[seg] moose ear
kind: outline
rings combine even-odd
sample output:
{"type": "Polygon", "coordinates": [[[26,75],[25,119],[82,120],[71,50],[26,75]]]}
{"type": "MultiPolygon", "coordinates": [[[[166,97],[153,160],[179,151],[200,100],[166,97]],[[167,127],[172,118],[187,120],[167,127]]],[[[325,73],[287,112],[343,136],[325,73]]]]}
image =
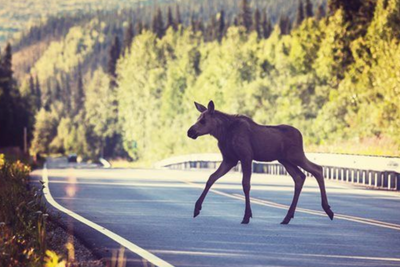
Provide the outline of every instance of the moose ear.
{"type": "Polygon", "coordinates": [[[194,102],[195,105],[198,111],[202,113],[203,112],[207,110],[206,107],[196,102],[194,102]]]}
{"type": "Polygon", "coordinates": [[[211,100],[208,104],[208,111],[211,113],[209,114],[213,114],[215,109],[214,102],[211,100]]]}

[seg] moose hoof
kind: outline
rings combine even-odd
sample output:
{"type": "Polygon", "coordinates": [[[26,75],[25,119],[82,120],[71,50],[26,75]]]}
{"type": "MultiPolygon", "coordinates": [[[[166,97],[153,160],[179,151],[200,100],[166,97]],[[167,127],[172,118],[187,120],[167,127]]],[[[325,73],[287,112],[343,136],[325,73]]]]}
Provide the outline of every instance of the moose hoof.
{"type": "Polygon", "coordinates": [[[333,220],[334,216],[334,214],[330,209],[326,212],[330,219],[333,220]]]}
{"type": "Polygon", "coordinates": [[[241,223],[242,224],[249,224],[250,220],[250,218],[244,218],[241,223]]]}
{"type": "Polygon", "coordinates": [[[196,209],[194,212],[193,218],[194,217],[195,218],[196,217],[200,214],[200,210],[196,209]]]}
{"type": "Polygon", "coordinates": [[[287,217],[280,223],[285,225],[288,224],[289,224],[290,220],[291,220],[290,217],[287,217]]]}
{"type": "Polygon", "coordinates": [[[331,220],[333,220],[334,216],[334,214],[330,208],[329,206],[325,208],[324,206],[324,210],[331,220]]]}

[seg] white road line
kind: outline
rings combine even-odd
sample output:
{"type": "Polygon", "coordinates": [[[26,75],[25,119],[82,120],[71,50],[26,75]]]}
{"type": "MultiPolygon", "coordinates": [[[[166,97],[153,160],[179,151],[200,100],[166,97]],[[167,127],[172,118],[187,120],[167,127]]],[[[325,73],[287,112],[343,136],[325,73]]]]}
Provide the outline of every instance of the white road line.
{"type": "Polygon", "coordinates": [[[157,266],[162,267],[175,267],[167,262],[159,258],[153,254],[146,250],[136,245],[122,237],[99,225],[65,208],[56,202],[53,198],[50,192],[49,187],[49,182],[47,172],[47,168],[46,163],[43,170],[43,181],[45,186],[43,190],[46,200],[55,208],[83,223],[100,232],[115,241],[146,260],[151,263],[157,266]]]}

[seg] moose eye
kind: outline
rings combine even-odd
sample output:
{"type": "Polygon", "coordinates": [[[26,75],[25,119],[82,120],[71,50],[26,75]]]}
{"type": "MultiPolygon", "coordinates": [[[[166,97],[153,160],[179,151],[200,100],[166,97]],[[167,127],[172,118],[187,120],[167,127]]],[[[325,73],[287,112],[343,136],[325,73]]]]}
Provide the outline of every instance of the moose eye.
{"type": "Polygon", "coordinates": [[[205,124],[206,123],[205,119],[201,119],[200,122],[201,124],[205,124]]]}

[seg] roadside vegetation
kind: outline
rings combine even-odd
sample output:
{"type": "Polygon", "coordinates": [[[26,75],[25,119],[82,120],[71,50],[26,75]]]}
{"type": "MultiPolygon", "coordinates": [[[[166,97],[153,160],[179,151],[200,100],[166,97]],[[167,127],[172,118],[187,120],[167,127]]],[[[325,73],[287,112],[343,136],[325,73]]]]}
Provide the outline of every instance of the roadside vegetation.
{"type": "Polygon", "coordinates": [[[18,160],[11,159],[0,153],[0,266],[5,267],[25,266],[34,267],[65,267],[80,266],[97,267],[104,266],[104,263],[98,259],[72,235],[64,230],[57,224],[53,222],[59,219],[58,214],[48,212],[41,190],[29,184],[29,174],[31,170],[30,166],[18,160]]]}
{"type": "MultiPolygon", "coordinates": [[[[194,142],[186,137],[186,131],[198,115],[192,101],[206,103],[213,98],[217,108],[226,112],[245,114],[264,124],[290,124],[302,130],[306,146],[315,152],[348,153],[400,156],[400,110],[399,105],[400,89],[400,0],[367,0],[291,1],[290,8],[282,9],[278,15],[268,1],[222,1],[200,1],[190,6],[185,0],[179,5],[146,6],[115,12],[99,12],[95,14],[64,17],[63,23],[58,17],[48,21],[55,28],[50,34],[43,31],[46,25],[31,28],[15,45],[14,62],[23,70],[15,73],[20,85],[13,87],[24,101],[31,120],[27,121],[31,153],[77,153],[87,159],[93,159],[103,156],[107,158],[125,158],[142,162],[152,162],[172,155],[216,151],[215,141],[210,138],[202,138],[194,142]],[[31,54],[35,55],[36,60],[21,60],[31,54]]],[[[3,53],[2,58],[8,58],[8,49],[3,53]]]]}
{"type": "Polygon", "coordinates": [[[48,215],[40,193],[34,188],[29,189],[28,179],[31,167],[19,161],[11,162],[6,160],[3,154],[0,154],[0,249],[1,257],[0,266],[40,266],[44,262],[44,258],[46,254],[46,223],[48,215]]]}

